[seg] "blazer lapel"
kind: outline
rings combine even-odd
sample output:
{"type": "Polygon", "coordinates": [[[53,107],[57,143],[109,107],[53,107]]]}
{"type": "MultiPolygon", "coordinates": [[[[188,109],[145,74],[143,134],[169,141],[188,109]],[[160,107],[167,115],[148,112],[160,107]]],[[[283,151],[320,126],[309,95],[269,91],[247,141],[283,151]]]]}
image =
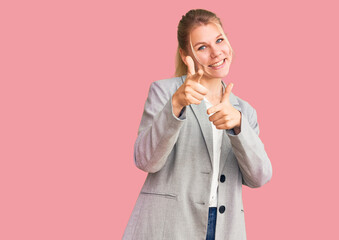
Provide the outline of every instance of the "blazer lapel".
{"type": "MultiPolygon", "coordinates": [[[[212,127],[210,121],[209,121],[207,112],[205,100],[204,101],[203,99],[199,105],[193,104],[189,105],[197,119],[201,129],[208,152],[210,157],[211,165],[213,168],[213,136],[212,127]]],[[[185,75],[181,77],[183,84],[186,78],[186,75],[185,75]]]]}
{"type": "Polygon", "coordinates": [[[205,101],[203,99],[199,105],[193,104],[190,105],[191,109],[192,107],[193,112],[197,119],[199,123],[205,142],[207,148],[209,153],[211,164],[213,167],[213,133],[211,124],[208,118],[205,101]]]}
{"type": "MultiPolygon", "coordinates": [[[[205,100],[204,101],[203,99],[199,105],[193,104],[190,105],[191,108],[199,123],[210,158],[211,164],[213,167],[213,132],[211,124],[208,118],[205,100]]],[[[231,144],[229,139],[226,133],[226,131],[224,131],[223,136],[221,152],[220,161],[220,165],[219,169],[222,170],[222,169],[225,165],[226,160],[230,150],[232,149],[231,144]]],[[[241,109],[239,105],[239,103],[236,97],[232,92],[230,95],[230,102],[233,106],[235,108],[240,111],[241,109]]],[[[183,84],[187,76],[185,75],[181,77],[183,84]]],[[[222,81],[221,81],[224,87],[225,88],[226,88],[226,84],[222,81]]]]}

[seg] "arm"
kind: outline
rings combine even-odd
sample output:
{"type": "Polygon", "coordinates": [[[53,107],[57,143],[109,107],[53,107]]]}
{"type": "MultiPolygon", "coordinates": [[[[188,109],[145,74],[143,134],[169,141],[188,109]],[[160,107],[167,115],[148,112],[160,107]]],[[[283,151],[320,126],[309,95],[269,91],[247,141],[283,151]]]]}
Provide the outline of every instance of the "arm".
{"type": "Polygon", "coordinates": [[[243,177],[243,184],[248,186],[254,188],[262,186],[270,180],[272,176],[272,168],[271,163],[265,151],[264,146],[258,135],[259,135],[259,128],[257,120],[257,115],[255,109],[248,104],[247,105],[247,109],[243,106],[244,111],[241,112],[241,127],[236,132],[237,135],[233,135],[232,131],[226,131],[229,137],[232,145],[233,151],[238,161],[238,164],[243,177]],[[247,112],[248,116],[243,113],[247,112]]]}
{"type": "Polygon", "coordinates": [[[180,117],[176,117],[173,112],[172,97],[170,93],[166,92],[166,89],[157,82],[153,82],[150,87],[148,97],[145,104],[142,119],[139,127],[138,136],[134,146],[134,158],[136,166],[143,171],[153,173],[159,171],[165,164],[166,160],[177,140],[180,130],[184,123],[186,118],[186,107],[184,108],[180,117]]]}

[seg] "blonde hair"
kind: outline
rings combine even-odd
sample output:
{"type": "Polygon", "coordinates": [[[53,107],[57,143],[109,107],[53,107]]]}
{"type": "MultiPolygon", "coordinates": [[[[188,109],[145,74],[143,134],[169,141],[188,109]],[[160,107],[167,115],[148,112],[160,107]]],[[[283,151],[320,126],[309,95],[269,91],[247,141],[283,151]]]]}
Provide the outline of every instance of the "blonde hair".
{"type": "MultiPolygon", "coordinates": [[[[190,31],[195,27],[201,25],[206,25],[212,23],[219,24],[222,29],[222,24],[219,18],[214,13],[207,10],[201,9],[194,9],[189,11],[183,16],[178,25],[177,37],[178,41],[178,45],[175,60],[175,68],[176,66],[175,75],[177,77],[187,74],[187,65],[183,62],[180,54],[179,49],[182,49],[187,55],[188,51],[188,44],[190,31]]],[[[232,56],[234,56],[234,52],[226,36],[225,40],[229,46],[231,50],[232,56]]]]}

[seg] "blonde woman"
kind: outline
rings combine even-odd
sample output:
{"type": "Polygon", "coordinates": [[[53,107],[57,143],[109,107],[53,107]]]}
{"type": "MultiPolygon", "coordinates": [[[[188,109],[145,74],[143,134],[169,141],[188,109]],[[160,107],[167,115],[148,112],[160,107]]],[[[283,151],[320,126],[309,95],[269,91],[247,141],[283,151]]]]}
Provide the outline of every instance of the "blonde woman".
{"type": "Polygon", "coordinates": [[[271,179],[272,167],[259,136],[259,130],[256,110],[247,102],[234,95],[232,91],[233,83],[226,84],[221,80],[228,74],[232,60],[233,51],[223,31],[220,19],[212,12],[201,9],[187,11],[178,25],[178,44],[176,77],[153,82],[150,87],[134,148],[135,165],[148,174],[124,233],[123,240],[178,240],[213,239],[242,240],[246,238],[244,211],[242,197],[242,184],[254,188],[261,187],[271,179]]]}

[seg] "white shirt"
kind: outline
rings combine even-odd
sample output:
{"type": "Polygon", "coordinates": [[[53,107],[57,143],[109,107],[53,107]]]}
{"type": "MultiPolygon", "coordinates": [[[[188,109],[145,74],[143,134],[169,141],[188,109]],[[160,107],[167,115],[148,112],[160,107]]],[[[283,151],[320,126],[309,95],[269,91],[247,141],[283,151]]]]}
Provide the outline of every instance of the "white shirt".
{"type": "MultiPolygon", "coordinates": [[[[219,129],[217,129],[213,123],[214,122],[210,122],[212,127],[213,139],[213,169],[212,176],[211,189],[210,196],[209,207],[217,207],[217,194],[218,182],[219,169],[220,157],[222,140],[223,134],[223,130],[219,129]]],[[[204,99],[206,103],[206,107],[207,109],[213,106],[212,105],[205,97],[204,99]]]]}

